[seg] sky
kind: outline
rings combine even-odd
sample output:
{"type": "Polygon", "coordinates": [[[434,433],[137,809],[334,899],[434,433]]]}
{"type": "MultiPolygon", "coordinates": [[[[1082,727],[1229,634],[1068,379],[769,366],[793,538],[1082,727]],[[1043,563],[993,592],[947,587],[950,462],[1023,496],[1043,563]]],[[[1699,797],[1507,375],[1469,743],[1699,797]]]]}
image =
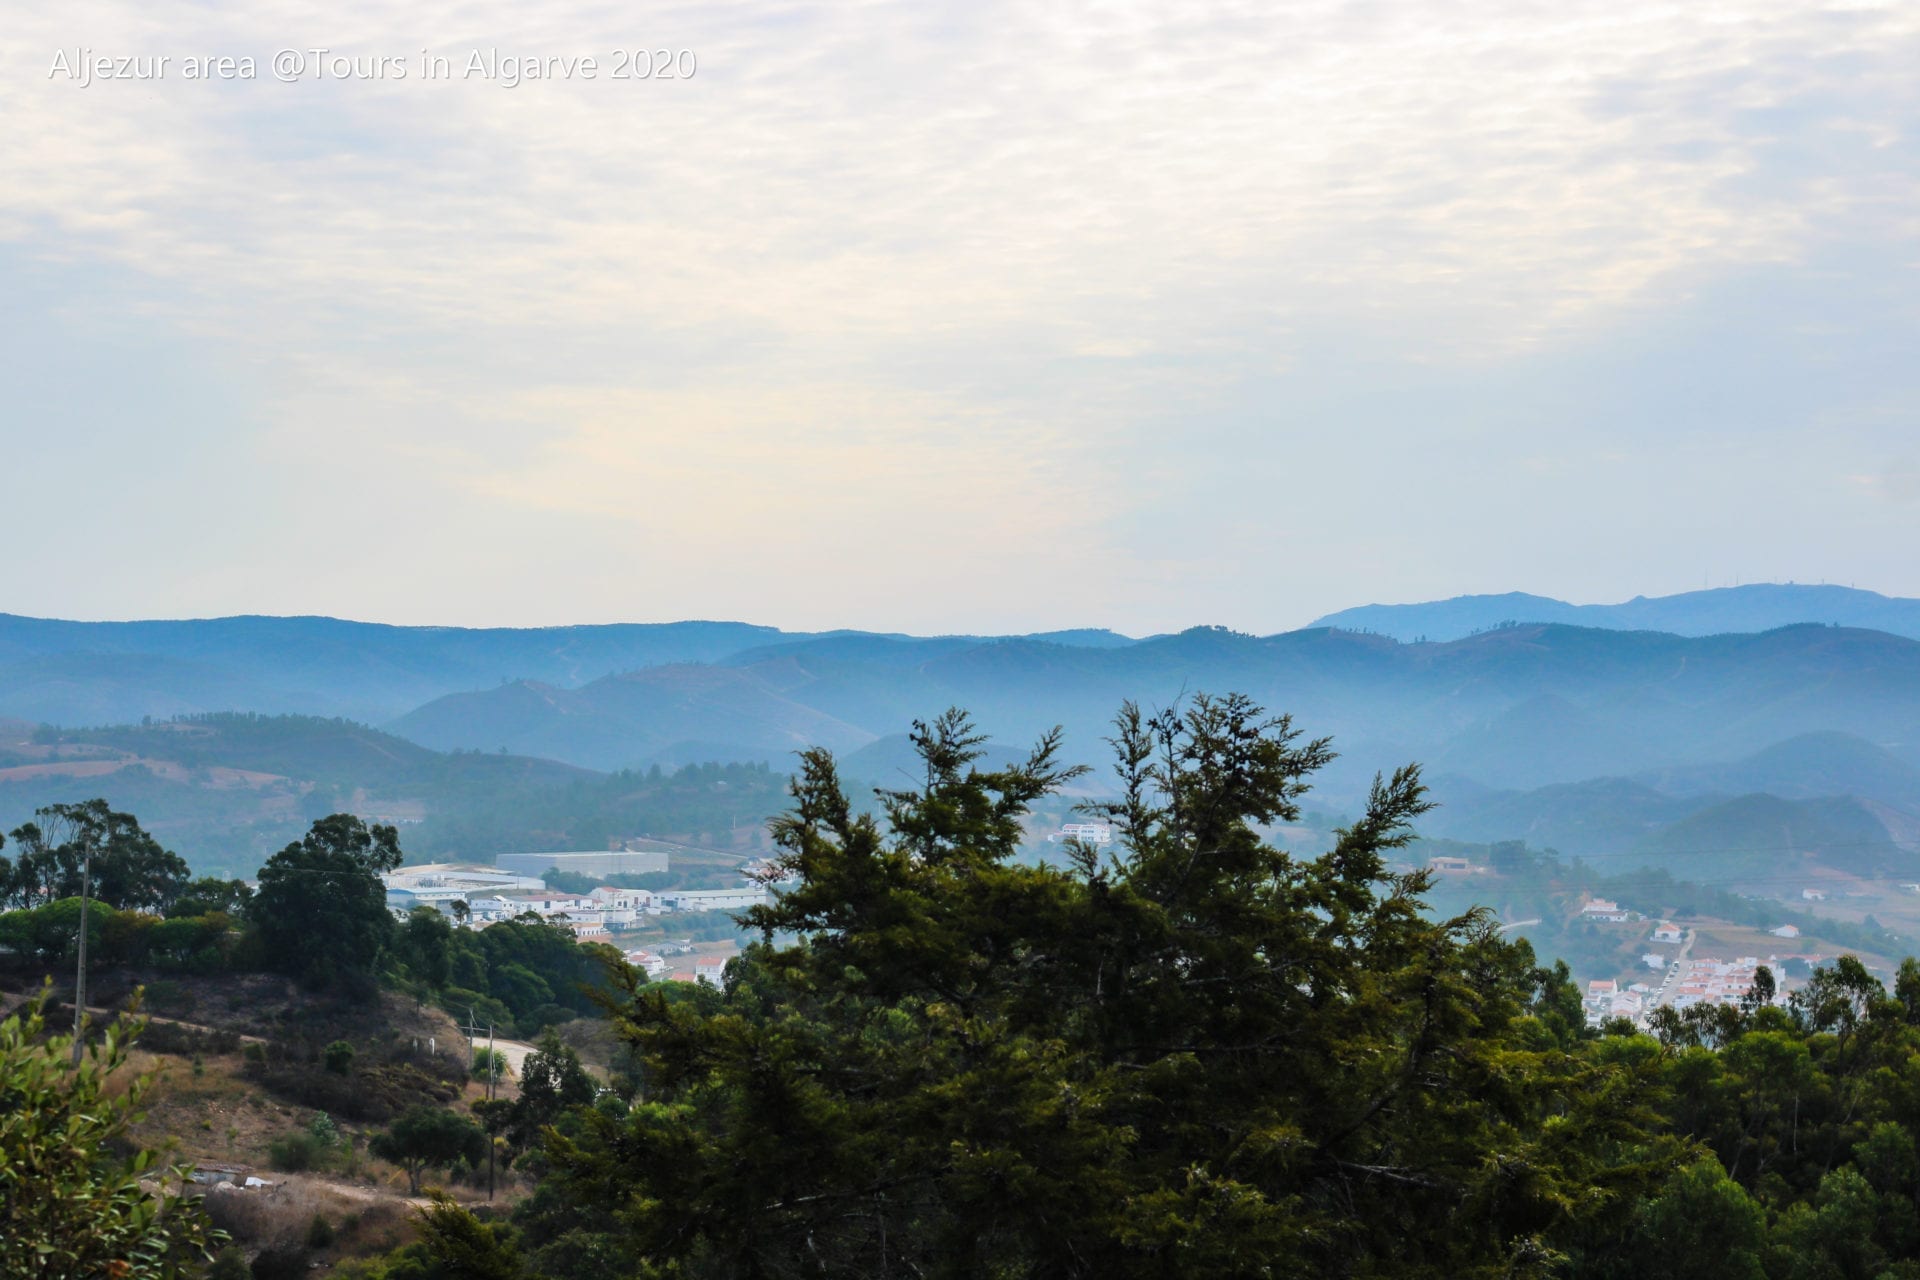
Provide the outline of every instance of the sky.
{"type": "Polygon", "coordinates": [[[1762,580],[1831,581],[1920,596],[1920,5],[1752,2],[965,3],[371,3],[73,0],[11,15],[0,74],[0,425],[10,481],[0,509],[0,611],[84,619],[311,612],[390,622],[477,625],[733,618],[788,627],[993,632],[1104,625],[1136,635],[1207,623],[1272,633],[1350,605],[1519,589],[1587,603],[1762,580]],[[190,76],[191,61],[225,56],[254,77],[190,76]],[[514,85],[499,62],[571,58],[514,85]]]}

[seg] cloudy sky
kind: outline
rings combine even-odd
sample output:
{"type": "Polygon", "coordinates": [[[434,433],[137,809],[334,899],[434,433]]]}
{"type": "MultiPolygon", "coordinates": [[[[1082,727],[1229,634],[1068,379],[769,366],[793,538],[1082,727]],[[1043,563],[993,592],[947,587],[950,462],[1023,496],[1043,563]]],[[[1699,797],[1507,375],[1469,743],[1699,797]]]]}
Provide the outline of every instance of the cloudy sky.
{"type": "Polygon", "coordinates": [[[1520,589],[1591,602],[1757,580],[1839,581],[1920,596],[1920,6],[1752,2],[965,3],[262,3],[81,0],[14,15],[0,61],[0,416],[7,448],[0,611],[93,618],[264,612],[469,624],[730,617],[794,627],[999,631],[1102,624],[1137,633],[1207,622],[1272,632],[1346,605],[1520,589]],[[598,73],[514,85],[472,69],[474,56],[595,58],[598,73]],[[87,56],[170,58],[148,78],[82,81],[64,70],[87,56]],[[254,79],[188,79],[187,58],[253,57],[254,79]],[[632,50],[668,50],[691,77],[634,80],[632,50]],[[275,52],[317,50],[294,80],[275,79],[275,52]]]}

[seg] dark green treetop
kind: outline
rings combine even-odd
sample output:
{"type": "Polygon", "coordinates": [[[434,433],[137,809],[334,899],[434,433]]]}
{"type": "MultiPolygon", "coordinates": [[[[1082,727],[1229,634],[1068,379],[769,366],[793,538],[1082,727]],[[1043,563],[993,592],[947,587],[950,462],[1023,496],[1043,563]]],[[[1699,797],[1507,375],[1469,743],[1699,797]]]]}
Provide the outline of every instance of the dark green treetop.
{"type": "Polygon", "coordinates": [[[22,825],[11,833],[15,851],[12,860],[0,859],[0,906],[26,906],[81,895],[83,871],[90,871],[89,894],[110,907],[126,909],[159,909],[172,903],[189,881],[187,862],[158,843],[131,814],[113,811],[103,798],[76,803],[52,805],[35,811],[36,822],[22,825]]]}
{"type": "Polygon", "coordinates": [[[1125,707],[1114,735],[1122,797],[1103,810],[1120,828],[1114,854],[1083,847],[1069,869],[1017,863],[1027,807],[1077,773],[1059,764],[1057,734],[1014,767],[978,770],[980,738],[958,711],[915,728],[923,785],[881,794],[881,816],[856,813],[826,752],[804,753],[791,812],[774,824],[791,890],[749,915],[764,937],[730,967],[726,991],[630,986],[617,1026],[643,1063],[632,1108],[593,1108],[549,1135],[550,1190],[529,1215],[528,1244],[578,1254],[581,1221],[606,1223],[596,1245],[642,1275],[1548,1275],[1585,1242],[1626,1232],[1641,1188],[1683,1161],[1680,1144],[1650,1137],[1645,1099],[1658,1054],[1574,1054],[1565,973],[1539,969],[1525,945],[1504,943],[1483,912],[1433,922],[1419,911],[1426,875],[1391,871],[1386,860],[1428,805],[1415,768],[1377,780],[1366,812],[1324,857],[1297,860],[1262,837],[1267,824],[1287,820],[1330,748],[1232,695],[1153,716],[1125,707]]]}
{"type": "Polygon", "coordinates": [[[363,979],[374,972],[395,931],[380,875],[401,865],[402,855],[394,826],[367,824],[354,815],[336,814],[316,821],[306,836],[272,856],[260,870],[259,887],[247,909],[271,966],[320,987],[338,978],[363,979]]]}

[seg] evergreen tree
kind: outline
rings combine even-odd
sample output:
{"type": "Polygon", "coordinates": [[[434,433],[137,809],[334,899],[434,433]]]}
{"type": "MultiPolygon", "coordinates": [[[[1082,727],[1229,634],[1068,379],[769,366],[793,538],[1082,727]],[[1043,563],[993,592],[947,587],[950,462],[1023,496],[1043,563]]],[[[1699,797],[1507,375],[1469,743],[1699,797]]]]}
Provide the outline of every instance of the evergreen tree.
{"type": "Polygon", "coordinates": [[[403,858],[393,826],[368,825],[353,815],[337,814],[315,821],[307,836],[276,853],[260,870],[258,890],[249,905],[249,918],[257,929],[269,965],[319,988],[340,979],[367,986],[392,938],[395,925],[387,908],[381,874],[399,866],[403,858]]]}
{"type": "Polygon", "coordinates": [[[856,814],[826,752],[804,754],[791,812],[774,825],[791,890],[750,916],[764,937],[730,968],[725,992],[629,987],[618,1027],[641,1059],[642,1095],[629,1111],[589,1109],[549,1136],[552,1194],[527,1214],[536,1265],[586,1218],[610,1224],[597,1242],[634,1270],[687,1275],[1541,1275],[1627,1231],[1638,1196],[1683,1159],[1681,1144],[1650,1137],[1659,1052],[1571,1053],[1565,971],[1540,970],[1526,947],[1504,943],[1482,912],[1434,922],[1420,912],[1426,874],[1392,872],[1386,860],[1428,805],[1415,768],[1377,780],[1366,812],[1324,857],[1298,860],[1264,840],[1262,828],[1298,817],[1297,801],[1332,751],[1232,695],[1151,717],[1125,707],[1114,735],[1122,799],[1102,809],[1120,828],[1117,853],[1080,848],[1068,870],[1015,862],[1029,806],[1076,775],[1059,764],[1057,733],[1015,767],[979,770],[981,738],[958,711],[914,728],[922,785],[880,794],[882,816],[856,814]]]}

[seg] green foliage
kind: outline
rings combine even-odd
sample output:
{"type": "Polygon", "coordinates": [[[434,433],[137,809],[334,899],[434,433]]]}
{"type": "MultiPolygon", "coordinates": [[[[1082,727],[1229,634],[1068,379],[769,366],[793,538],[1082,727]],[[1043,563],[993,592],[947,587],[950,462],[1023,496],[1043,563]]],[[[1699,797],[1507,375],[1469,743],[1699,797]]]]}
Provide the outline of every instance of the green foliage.
{"type": "Polygon", "coordinates": [[[518,919],[499,922],[483,930],[450,930],[446,938],[448,975],[457,983],[443,991],[440,1004],[463,1023],[471,1012],[483,1026],[492,1022],[499,1031],[535,1035],[554,1021],[599,1014],[596,994],[605,990],[608,972],[619,960],[618,951],[600,944],[581,944],[571,931],[529,915],[518,919]]]}
{"type": "Polygon", "coordinates": [[[432,907],[416,906],[409,913],[395,941],[394,954],[402,972],[428,989],[436,991],[447,987],[451,976],[452,936],[454,931],[447,918],[432,907]]]}
{"type": "Polygon", "coordinates": [[[542,1131],[556,1122],[569,1110],[593,1101],[597,1089],[574,1050],[560,1043],[551,1031],[542,1038],[536,1051],[528,1055],[522,1065],[519,1094],[502,1126],[511,1146],[522,1150],[537,1141],[542,1131]]]}
{"type": "MultiPolygon", "coordinates": [[[[139,965],[179,972],[212,972],[228,967],[238,936],[232,921],[222,914],[162,919],[144,911],[120,910],[96,902],[87,908],[89,968],[139,965]]],[[[81,906],[77,896],[0,914],[0,946],[42,964],[70,961],[77,939],[81,906]]]]}
{"type": "Polygon", "coordinates": [[[0,1025],[0,1275],[65,1280],[111,1275],[122,1280],[156,1280],[192,1274],[219,1241],[195,1202],[166,1189],[151,1194],[140,1186],[144,1178],[163,1188],[180,1186],[187,1171],[160,1165],[154,1154],[128,1138],[155,1077],[135,1076],[122,1093],[107,1083],[124,1065],[140,1024],[109,1026],[100,1044],[89,1046],[77,1065],[70,1064],[71,1038],[45,1035],[44,995],[0,1025]]]}
{"type": "Polygon", "coordinates": [[[308,1132],[317,1141],[329,1148],[344,1145],[344,1140],[337,1127],[327,1113],[319,1112],[308,1125],[308,1132]]]}
{"type": "Polygon", "coordinates": [[[1636,1198],[1682,1157],[1644,1105],[1658,1071],[1657,1053],[1584,1058],[1566,1052],[1566,981],[1475,913],[1435,922],[1420,911],[1426,876],[1393,874],[1384,860],[1427,806],[1416,769],[1377,781],[1367,810],[1325,857],[1302,862],[1264,844],[1255,827],[1297,818],[1297,799],[1331,751],[1241,698],[1227,696],[1154,717],[1126,707],[1115,738],[1122,799],[1101,810],[1122,832],[1114,854],[1078,848],[1071,870],[1017,863],[1022,819],[1034,802],[1072,778],[1047,737],[1024,763],[979,770],[980,738],[957,712],[915,729],[923,784],[882,794],[885,821],[855,813],[825,752],[805,754],[791,812],[774,825],[793,888],[752,918],[764,936],[731,969],[726,991],[631,987],[619,1028],[640,1058],[643,1093],[631,1108],[578,1108],[546,1131],[552,1193],[526,1212],[525,1240],[544,1269],[559,1257],[614,1256],[626,1270],[680,1274],[1547,1275],[1578,1247],[1625,1233],[1636,1198]]]}
{"type": "Polygon", "coordinates": [[[1766,1241],[1766,1216],[1762,1207],[1722,1169],[1717,1161],[1707,1156],[1681,1170],[1658,1195],[1641,1203],[1635,1214],[1629,1250],[1635,1274],[1650,1280],[1696,1280],[1709,1275],[1729,1280],[1765,1280],[1760,1256],[1766,1241]]]}
{"type": "MultiPolygon", "coordinates": [[[[36,907],[0,914],[0,946],[41,963],[55,963],[72,957],[78,938],[82,908],[80,899],[76,897],[46,903],[36,907]]],[[[100,954],[109,913],[101,910],[88,912],[88,942],[90,953],[100,954]]]]}
{"type": "Polygon", "coordinates": [[[331,1153],[329,1146],[307,1130],[298,1130],[269,1142],[269,1161],[274,1169],[284,1172],[304,1172],[325,1168],[331,1153]]]}
{"type": "Polygon", "coordinates": [[[302,1172],[332,1169],[348,1148],[348,1142],[326,1112],[319,1112],[305,1129],[293,1131],[269,1143],[269,1161],[275,1169],[285,1172],[302,1172]]]}
{"type": "Polygon", "coordinates": [[[487,1136],[473,1121],[443,1108],[418,1105],[400,1116],[387,1132],[376,1136],[369,1144],[369,1153],[405,1168],[413,1195],[419,1194],[419,1177],[424,1168],[447,1168],[460,1159],[472,1164],[486,1159],[487,1136]]]}
{"type": "Polygon", "coordinates": [[[250,906],[250,917],[259,933],[265,955],[272,966],[318,988],[340,980],[369,984],[394,931],[380,875],[398,866],[402,857],[394,827],[366,824],[353,815],[337,814],[316,821],[306,837],[275,854],[260,870],[258,890],[250,906]]]}
{"type": "Polygon", "coordinates": [[[357,1052],[352,1044],[343,1040],[337,1040],[328,1044],[322,1052],[323,1062],[326,1070],[337,1075],[348,1075],[357,1052]]]}
{"type": "Polygon", "coordinates": [[[252,891],[245,881],[237,879],[224,880],[217,877],[202,877],[191,882],[165,911],[168,916],[199,916],[218,913],[235,918],[244,917],[252,898],[252,891]]]}
{"type": "Polygon", "coordinates": [[[510,1064],[505,1054],[495,1049],[480,1047],[475,1050],[472,1067],[472,1073],[475,1078],[484,1081],[491,1075],[492,1079],[499,1081],[508,1079],[510,1075],[510,1064]]]}
{"type": "Polygon", "coordinates": [[[26,906],[82,895],[84,877],[87,891],[105,905],[116,908],[163,908],[173,902],[188,882],[188,866],[177,854],[163,848],[129,813],[114,812],[103,798],[72,804],[56,804],[36,810],[36,822],[25,824],[9,834],[17,850],[11,863],[0,858],[0,906],[26,906]]]}

